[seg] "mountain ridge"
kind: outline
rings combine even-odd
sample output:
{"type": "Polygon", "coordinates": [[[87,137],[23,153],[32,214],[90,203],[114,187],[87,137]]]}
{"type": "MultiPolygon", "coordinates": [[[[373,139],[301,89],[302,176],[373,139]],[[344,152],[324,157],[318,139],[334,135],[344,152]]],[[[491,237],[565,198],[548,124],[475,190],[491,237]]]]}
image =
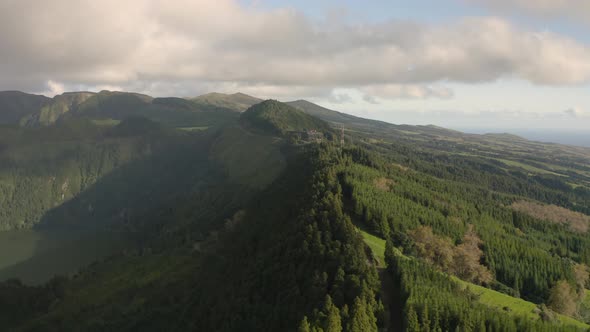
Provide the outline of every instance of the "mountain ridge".
{"type": "MultiPolygon", "coordinates": [[[[104,117],[98,110],[100,103],[92,105],[84,105],[90,99],[99,97],[107,102],[109,98],[136,98],[141,108],[152,109],[159,106],[187,111],[200,111],[204,110],[213,111],[232,111],[240,113],[245,111],[250,107],[263,101],[259,98],[239,92],[230,94],[226,93],[212,92],[192,98],[166,97],[153,97],[140,93],[104,90],[99,92],[77,91],[65,92],[52,98],[18,91],[0,91],[0,124],[34,126],[51,124],[66,116],[83,116],[85,111],[92,110],[85,115],[104,117]],[[8,120],[2,121],[3,107],[2,98],[4,94],[4,104],[8,103],[6,99],[16,95],[28,98],[36,98],[40,103],[37,109],[29,107],[26,111],[13,116],[8,120]]],[[[529,140],[517,135],[502,133],[471,134],[435,125],[415,125],[395,124],[384,121],[364,118],[333,110],[303,99],[283,102],[338,127],[342,126],[366,130],[374,130],[404,139],[404,132],[409,132],[426,135],[433,138],[439,135],[452,136],[463,139],[494,139],[541,143],[537,141],[529,140]]],[[[117,120],[122,120],[121,114],[138,115],[145,111],[130,112],[126,109],[118,114],[113,114],[117,120]]],[[[565,144],[552,143],[561,146],[565,144]]]]}
{"type": "Polygon", "coordinates": [[[189,99],[192,101],[197,103],[211,105],[234,110],[238,112],[242,112],[246,110],[253,105],[263,101],[262,99],[255,97],[239,92],[231,94],[220,93],[216,92],[213,92],[205,94],[189,99]]]}
{"type": "MultiPolygon", "coordinates": [[[[590,215],[590,155],[589,151],[498,136],[469,135],[434,126],[395,125],[341,114],[303,100],[292,105],[269,99],[253,105],[243,112],[212,104],[200,104],[181,98],[153,98],[132,94],[104,92],[90,95],[69,94],[57,97],[68,110],[46,126],[0,126],[0,227],[10,230],[33,227],[40,232],[61,229],[109,230],[129,237],[119,252],[83,268],[80,272],[51,280],[39,287],[12,281],[0,282],[0,325],[14,331],[88,330],[155,331],[167,330],[206,331],[313,330],[357,332],[407,326],[454,330],[475,326],[490,330],[575,331],[587,328],[586,317],[557,307],[551,294],[557,289],[570,287],[569,295],[585,291],[576,277],[590,262],[588,219],[569,222],[550,214],[556,211],[590,215]],[[526,320],[520,315],[522,303],[499,308],[476,296],[482,288],[497,291],[486,295],[527,299],[526,320]],[[381,239],[379,253],[363,237],[367,232],[381,239]],[[553,314],[549,307],[571,318],[549,321],[553,314]],[[476,285],[480,288],[464,287],[456,280],[476,285]]],[[[40,264],[32,258],[7,273],[30,271],[27,264],[40,264]]],[[[66,252],[53,259],[68,259],[66,252]]]]}

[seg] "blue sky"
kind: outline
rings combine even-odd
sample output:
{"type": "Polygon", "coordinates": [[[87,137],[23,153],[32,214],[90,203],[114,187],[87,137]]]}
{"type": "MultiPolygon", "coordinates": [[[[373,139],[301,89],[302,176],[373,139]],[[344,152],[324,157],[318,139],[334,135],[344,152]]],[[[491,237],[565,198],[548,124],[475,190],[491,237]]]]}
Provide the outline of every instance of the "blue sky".
{"type": "Polygon", "coordinates": [[[459,128],[548,128],[584,130],[590,127],[590,0],[424,0],[402,1],[305,0],[295,1],[265,0],[104,0],[98,6],[88,1],[56,0],[49,2],[23,1],[0,1],[0,90],[20,90],[52,96],[71,90],[126,90],[160,96],[190,97],[213,91],[230,93],[239,91],[260,97],[284,100],[307,99],[336,110],[395,123],[430,124],[459,128]]]}

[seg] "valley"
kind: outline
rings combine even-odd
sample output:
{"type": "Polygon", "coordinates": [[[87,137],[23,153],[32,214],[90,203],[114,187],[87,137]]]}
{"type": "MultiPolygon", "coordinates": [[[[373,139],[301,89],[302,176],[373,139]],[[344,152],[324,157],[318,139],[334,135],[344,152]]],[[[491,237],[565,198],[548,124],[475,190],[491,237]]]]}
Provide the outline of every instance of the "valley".
{"type": "Polygon", "coordinates": [[[585,331],[590,323],[586,293],[588,288],[590,185],[590,149],[536,142],[510,135],[472,135],[433,126],[396,125],[347,115],[301,100],[292,102],[264,101],[242,94],[211,94],[195,98],[154,98],[142,95],[103,91],[99,93],[67,94],[43,101],[40,107],[0,128],[0,228],[0,312],[0,323],[14,331],[105,330],[147,330],[209,331],[261,330],[294,331],[460,330],[585,331]]]}
{"type": "Polygon", "coordinates": [[[590,0],[420,0],[416,1],[156,0],[52,1],[0,0],[0,332],[590,332],[590,11],[590,0]]]}

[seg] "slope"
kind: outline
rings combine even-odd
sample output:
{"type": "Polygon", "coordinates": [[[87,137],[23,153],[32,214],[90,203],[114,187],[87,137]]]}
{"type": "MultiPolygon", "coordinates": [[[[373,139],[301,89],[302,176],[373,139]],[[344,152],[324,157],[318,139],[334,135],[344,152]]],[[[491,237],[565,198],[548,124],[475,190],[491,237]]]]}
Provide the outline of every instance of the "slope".
{"type": "Polygon", "coordinates": [[[548,187],[552,193],[549,197],[542,193],[534,194],[532,198],[551,204],[556,203],[569,209],[590,214],[587,203],[590,196],[590,149],[563,145],[531,141],[512,135],[499,134],[485,135],[467,134],[435,126],[420,126],[396,125],[384,122],[359,118],[327,109],[306,101],[297,101],[290,104],[337,126],[344,125],[346,140],[377,152],[392,155],[405,155],[394,162],[407,167],[417,169],[439,177],[471,183],[481,181],[494,190],[510,193],[522,194],[540,187],[548,187]],[[428,164],[419,164],[418,160],[425,160],[428,164]]]}
{"type": "MultiPolygon", "coordinates": [[[[376,329],[379,307],[374,293],[378,286],[374,266],[368,265],[361,238],[347,218],[342,214],[338,183],[334,175],[339,150],[315,145],[289,146],[287,169],[266,189],[257,194],[223,225],[200,240],[178,241],[181,237],[166,241],[167,246],[158,252],[142,251],[114,257],[85,269],[74,279],[39,287],[3,284],[11,290],[0,291],[0,302],[3,312],[16,314],[6,316],[5,326],[14,326],[16,331],[75,329],[168,331],[211,330],[221,331],[248,330],[293,330],[304,318],[314,326],[326,327],[329,323],[326,317],[339,320],[343,326],[359,326],[349,331],[371,331],[376,329]],[[9,306],[9,296],[17,296],[24,301],[37,297],[37,306],[9,306]],[[324,185],[326,189],[316,193],[317,185],[324,185]]],[[[194,227],[194,221],[179,228],[179,235],[194,227]]],[[[202,205],[203,210],[218,209],[213,206],[202,205]]]]}
{"type": "Polygon", "coordinates": [[[0,125],[16,125],[19,123],[20,119],[37,111],[42,107],[50,102],[50,98],[44,96],[28,94],[17,91],[0,91],[0,125]]]}
{"type": "Polygon", "coordinates": [[[326,132],[330,131],[329,125],[323,121],[296,109],[286,104],[272,100],[267,100],[251,107],[240,116],[241,124],[258,132],[278,136],[282,136],[292,132],[302,132],[308,130],[314,130],[322,132],[326,132]]]}
{"type": "Polygon", "coordinates": [[[145,95],[133,93],[121,92],[102,91],[98,93],[86,92],[70,92],[59,95],[48,101],[45,105],[20,119],[20,124],[27,127],[47,126],[70,119],[78,119],[83,118],[96,120],[96,123],[115,123],[129,117],[142,116],[171,127],[217,127],[237,119],[237,115],[230,110],[198,104],[189,100],[178,98],[155,98],[145,95]]]}
{"type": "MultiPolygon", "coordinates": [[[[537,305],[519,298],[516,298],[497,291],[464,281],[458,278],[451,279],[463,287],[467,289],[477,297],[477,302],[498,310],[501,310],[515,317],[523,317],[527,319],[536,320],[541,319],[538,313],[539,311],[537,305]]],[[[365,231],[361,231],[364,241],[371,249],[376,258],[381,262],[385,262],[386,241],[365,231]]],[[[582,329],[589,329],[590,325],[584,323],[580,321],[564,315],[556,314],[558,320],[563,324],[582,329]]],[[[404,256],[405,260],[411,258],[404,256]]],[[[398,252],[399,256],[403,254],[398,252]]]]}
{"type": "MultiPolygon", "coordinates": [[[[59,278],[42,286],[32,287],[13,282],[0,283],[0,310],[6,313],[5,325],[22,331],[75,329],[80,330],[293,330],[302,328],[357,332],[392,326],[410,330],[479,330],[576,331],[585,325],[572,319],[538,320],[539,314],[523,314],[532,306],[550,304],[549,291],[560,281],[576,284],[576,267],[590,263],[590,240],[586,234],[510,208],[513,203],[525,200],[588,212],[588,193],[564,182],[585,177],[585,151],[544,145],[504,135],[471,136],[433,126],[412,127],[349,121],[346,145],[334,144],[329,124],[277,101],[264,101],[216,128],[198,132],[184,131],[131,114],[113,128],[92,122],[108,108],[89,118],[75,116],[43,128],[2,130],[3,150],[13,163],[22,162],[27,174],[44,174],[41,165],[96,171],[81,151],[103,148],[103,144],[127,142],[138,155],[119,164],[116,156],[97,180],[45,214],[47,225],[71,227],[84,222],[94,225],[103,225],[132,234],[139,244],[87,268],[74,278],[59,278]],[[380,287],[376,268],[386,262],[390,279],[395,287],[380,287]],[[316,130],[324,139],[299,143],[291,134],[316,130]],[[39,142],[46,142],[50,152],[38,154],[39,142]],[[497,303],[511,301],[514,309],[506,310],[497,303]],[[382,250],[386,238],[385,256],[370,253],[382,250]],[[382,298],[393,314],[385,315],[382,298]],[[359,233],[352,221],[371,234],[359,233]],[[73,150],[61,150],[68,144],[76,144],[73,150]],[[554,173],[539,173],[551,165],[554,173]]],[[[157,106],[195,114],[189,100],[161,99],[157,106]]]]}
{"type": "MultiPolygon", "coordinates": [[[[16,134],[3,136],[0,141],[6,148],[0,152],[0,189],[3,193],[0,200],[5,208],[0,214],[0,229],[28,228],[39,222],[43,218],[47,218],[46,213],[65,204],[71,204],[70,200],[93,187],[96,182],[116,170],[164,150],[166,146],[176,144],[180,139],[178,135],[153,127],[139,128],[131,123],[143,122],[141,119],[131,119],[122,122],[119,126],[112,128],[97,126],[87,121],[67,121],[51,127],[34,129],[15,129],[16,134]]],[[[94,213],[93,202],[86,202],[85,206],[86,214],[94,213]]],[[[108,190],[115,191],[117,187],[112,186],[108,190]]],[[[122,182],[119,186],[124,187],[126,182],[122,182]]]]}
{"type": "Polygon", "coordinates": [[[29,126],[48,125],[54,123],[63,115],[78,108],[80,104],[81,104],[95,95],[94,93],[88,92],[71,92],[56,96],[49,103],[33,113],[21,118],[20,125],[29,126]]]}
{"type": "Polygon", "coordinates": [[[298,100],[285,103],[289,105],[311,115],[332,123],[349,125],[353,124],[356,126],[363,126],[367,128],[374,127],[381,125],[385,126],[390,125],[384,122],[374,120],[370,120],[343,113],[328,109],[305,100],[298,100]]]}
{"type": "Polygon", "coordinates": [[[197,104],[206,106],[232,110],[238,112],[242,112],[246,110],[250,107],[263,101],[261,99],[254,97],[241,93],[228,94],[218,93],[211,93],[205,94],[192,99],[190,100],[197,104]]]}

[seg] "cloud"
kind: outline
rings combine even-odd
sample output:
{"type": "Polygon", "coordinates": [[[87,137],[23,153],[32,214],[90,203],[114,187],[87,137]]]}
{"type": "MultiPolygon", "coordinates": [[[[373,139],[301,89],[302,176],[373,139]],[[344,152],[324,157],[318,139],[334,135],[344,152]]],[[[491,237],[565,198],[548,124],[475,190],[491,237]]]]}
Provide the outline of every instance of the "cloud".
{"type": "Polygon", "coordinates": [[[333,91],[327,99],[328,103],[339,104],[354,103],[354,102],[353,98],[349,95],[345,93],[335,93],[333,91]]]}
{"type": "Polygon", "coordinates": [[[373,85],[361,88],[361,91],[367,96],[371,96],[370,100],[376,98],[393,100],[398,99],[424,99],[431,98],[448,99],[453,97],[453,91],[445,87],[439,86],[412,85],[394,84],[386,84],[384,85],[373,85]]]}
{"type": "Polygon", "coordinates": [[[42,94],[53,97],[53,96],[61,94],[65,92],[66,90],[65,86],[63,84],[56,82],[50,80],[50,81],[47,82],[47,90],[42,92],[42,94]]]}
{"type": "Polygon", "coordinates": [[[586,0],[463,0],[466,2],[474,4],[482,5],[491,9],[506,12],[513,12],[545,19],[548,18],[563,19],[563,18],[577,21],[584,24],[590,24],[590,2],[586,0]]]}
{"type": "Polygon", "coordinates": [[[574,108],[570,108],[564,111],[564,114],[574,118],[578,118],[587,116],[590,115],[579,107],[572,107],[574,108]]]}
{"type": "Polygon", "coordinates": [[[364,94],[366,95],[363,95],[363,100],[368,103],[370,104],[374,104],[375,105],[380,104],[378,100],[373,96],[368,94],[364,94]]]}
{"type": "Polygon", "coordinates": [[[522,79],[538,84],[557,85],[582,84],[590,81],[590,47],[570,38],[546,32],[538,33],[525,30],[498,18],[475,18],[439,25],[402,21],[354,24],[333,17],[327,22],[314,20],[293,9],[265,10],[230,0],[207,1],[203,0],[127,0],[81,1],[61,0],[49,1],[23,0],[19,1],[0,1],[0,89],[21,89],[29,91],[46,91],[48,81],[58,82],[66,87],[87,86],[117,86],[123,89],[162,95],[195,95],[205,87],[232,87],[263,96],[300,96],[316,93],[329,96],[333,88],[382,89],[377,98],[412,98],[445,96],[444,90],[434,91],[430,86],[438,86],[437,82],[482,82],[508,78],[522,79]]]}

